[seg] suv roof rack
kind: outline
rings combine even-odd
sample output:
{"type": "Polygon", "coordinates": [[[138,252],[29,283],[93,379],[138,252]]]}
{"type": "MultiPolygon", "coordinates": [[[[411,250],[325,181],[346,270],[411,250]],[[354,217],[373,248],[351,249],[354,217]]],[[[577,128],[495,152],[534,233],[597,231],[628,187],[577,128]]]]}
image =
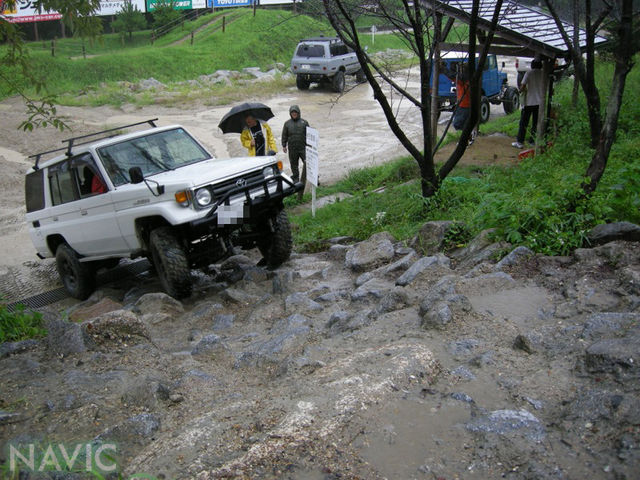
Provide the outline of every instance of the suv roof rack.
{"type": "Polygon", "coordinates": [[[332,37],[319,36],[315,37],[311,37],[301,40],[302,42],[307,41],[324,41],[335,42],[340,41],[339,37],[332,37]]]}
{"type": "MultiPolygon", "coordinates": [[[[35,154],[28,157],[29,158],[35,158],[34,170],[39,170],[39,162],[42,156],[48,154],[65,150],[67,156],[71,156],[73,146],[83,145],[95,141],[96,139],[80,143],[74,143],[78,140],[96,136],[106,134],[123,129],[148,123],[151,127],[155,128],[158,126],[154,123],[159,119],[156,118],[127,125],[113,128],[94,133],[62,140],[62,143],[67,143],[68,146],[35,154]]],[[[106,135],[102,138],[108,138],[115,135],[106,135]]]]}

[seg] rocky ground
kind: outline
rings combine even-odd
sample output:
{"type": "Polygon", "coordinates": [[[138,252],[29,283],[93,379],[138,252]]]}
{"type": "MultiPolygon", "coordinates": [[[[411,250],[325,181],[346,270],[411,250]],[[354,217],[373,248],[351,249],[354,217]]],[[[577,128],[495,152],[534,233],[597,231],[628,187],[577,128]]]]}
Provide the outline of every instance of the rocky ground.
{"type": "MultiPolygon", "coordinates": [[[[571,257],[546,257],[491,241],[490,232],[484,232],[463,249],[441,254],[448,223],[430,222],[408,246],[383,233],[355,245],[347,238],[332,239],[330,250],[315,254],[296,254],[276,272],[258,268],[255,251],[233,257],[197,273],[194,296],[181,303],[161,293],[156,279],[151,272],[99,290],[86,303],[67,302],[52,306],[46,314],[50,335],[44,340],[0,345],[0,439],[3,444],[53,441],[117,441],[122,476],[145,473],[158,478],[425,479],[634,479],[640,470],[640,243],[615,241],[590,249],[577,249],[571,257]]],[[[69,473],[49,478],[83,478],[69,473]]],[[[600,241],[614,239],[603,229],[600,241]]]]}

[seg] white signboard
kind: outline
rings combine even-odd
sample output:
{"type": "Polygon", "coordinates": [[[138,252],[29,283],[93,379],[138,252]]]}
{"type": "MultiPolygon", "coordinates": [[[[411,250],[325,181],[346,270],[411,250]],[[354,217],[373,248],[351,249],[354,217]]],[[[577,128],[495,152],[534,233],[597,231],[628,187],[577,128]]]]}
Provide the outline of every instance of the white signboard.
{"type": "Polygon", "coordinates": [[[6,20],[12,23],[22,23],[40,21],[44,21],[60,19],[62,16],[59,12],[52,11],[36,10],[31,0],[16,0],[14,5],[10,8],[5,2],[0,1],[0,12],[6,20]]]}
{"type": "MultiPolygon", "coordinates": [[[[100,8],[96,11],[96,15],[100,16],[107,15],[114,15],[122,11],[123,6],[125,2],[124,0],[115,0],[111,1],[100,1],[100,8]]],[[[145,13],[145,0],[131,0],[132,5],[137,8],[141,12],[145,13]]]]}
{"type": "Polygon", "coordinates": [[[316,187],[318,186],[319,163],[318,152],[318,130],[307,126],[306,133],[306,141],[307,145],[306,150],[306,159],[307,181],[316,187]]]}

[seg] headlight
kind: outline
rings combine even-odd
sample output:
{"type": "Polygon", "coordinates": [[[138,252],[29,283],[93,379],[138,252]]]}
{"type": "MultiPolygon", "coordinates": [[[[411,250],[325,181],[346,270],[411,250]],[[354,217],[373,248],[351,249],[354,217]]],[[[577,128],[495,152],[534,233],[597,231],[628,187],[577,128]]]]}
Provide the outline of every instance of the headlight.
{"type": "Polygon", "coordinates": [[[263,169],[263,175],[265,179],[271,178],[272,177],[276,174],[275,169],[273,166],[270,166],[263,169]]]}
{"type": "Polygon", "coordinates": [[[201,188],[196,192],[195,197],[196,202],[198,206],[202,207],[206,207],[207,205],[211,204],[212,200],[212,195],[209,189],[205,188],[201,188]]]}

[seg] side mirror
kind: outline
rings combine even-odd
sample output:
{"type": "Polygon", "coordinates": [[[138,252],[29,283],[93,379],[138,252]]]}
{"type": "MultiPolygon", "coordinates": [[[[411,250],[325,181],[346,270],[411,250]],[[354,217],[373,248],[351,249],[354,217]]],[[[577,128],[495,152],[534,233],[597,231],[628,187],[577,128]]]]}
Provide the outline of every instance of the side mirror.
{"type": "Polygon", "coordinates": [[[502,65],[502,69],[504,69],[506,65],[506,64],[503,60],[502,65]]]}
{"type": "Polygon", "coordinates": [[[365,52],[368,52],[368,46],[365,46],[364,48],[365,52]]]}
{"type": "Polygon", "coordinates": [[[142,171],[140,167],[136,166],[137,167],[131,167],[129,170],[129,174],[131,182],[131,183],[136,184],[142,183],[144,180],[144,176],[142,171]]]}

